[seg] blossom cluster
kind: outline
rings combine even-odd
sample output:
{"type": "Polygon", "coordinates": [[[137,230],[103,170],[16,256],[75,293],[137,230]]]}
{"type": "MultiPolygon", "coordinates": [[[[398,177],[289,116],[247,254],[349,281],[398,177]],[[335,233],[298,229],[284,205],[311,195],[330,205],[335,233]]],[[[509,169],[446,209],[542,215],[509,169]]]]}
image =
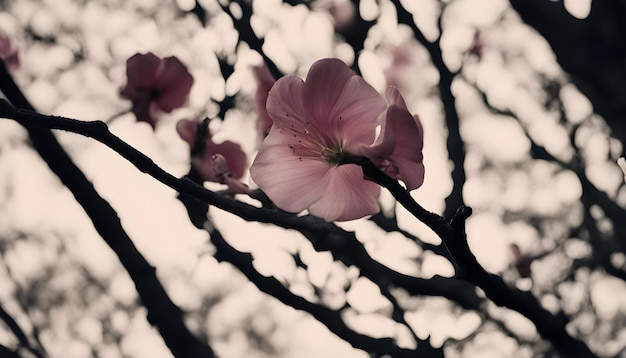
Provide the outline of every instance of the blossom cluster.
{"type": "Polygon", "coordinates": [[[389,176],[403,181],[409,191],[420,187],[424,179],[424,167],[422,162],[423,130],[419,118],[411,114],[398,90],[393,87],[389,87],[384,98],[361,77],[356,75],[346,64],[337,59],[322,59],[313,64],[306,77],[306,81],[296,76],[285,76],[275,83],[269,93],[266,107],[273,124],[250,169],[251,177],[279,208],[292,212],[299,212],[308,208],[310,213],[328,220],[350,220],[377,213],[379,209],[378,202],[379,186],[365,179],[361,168],[353,162],[355,157],[368,158],[389,176]]]}
{"type": "Polygon", "coordinates": [[[136,54],[129,58],[126,65],[128,82],[120,92],[121,96],[130,100],[132,104],[132,110],[138,121],[148,122],[154,129],[160,112],[169,112],[184,105],[186,101],[194,80],[184,64],[174,56],[161,59],[152,53],[146,54],[136,54]]]}
{"type": "MultiPolygon", "coordinates": [[[[276,80],[265,66],[259,66],[252,69],[258,85],[255,100],[258,114],[257,129],[262,142],[250,170],[251,178],[278,208],[295,213],[308,209],[311,214],[330,221],[356,219],[379,212],[378,198],[381,187],[366,178],[356,161],[369,160],[388,176],[402,181],[409,191],[420,187],[424,179],[424,166],[422,162],[423,129],[418,117],[411,114],[398,89],[390,86],[383,96],[339,59],[322,59],[313,64],[305,80],[295,75],[286,76],[276,80]]],[[[185,104],[194,79],[182,63],[174,57],[161,59],[151,53],[133,55],[127,62],[128,83],[120,92],[121,96],[130,100],[136,119],[156,127],[160,113],[169,112],[185,104]]],[[[246,156],[239,145],[230,141],[215,143],[205,121],[183,119],[178,122],[176,128],[181,138],[190,144],[191,162],[205,180],[227,184],[229,194],[251,194],[250,189],[240,181],[247,166],[246,156]]]]}
{"type": "MultiPolygon", "coordinates": [[[[136,54],[129,58],[126,63],[127,83],[120,92],[121,96],[131,101],[131,110],[138,121],[148,123],[155,129],[161,114],[171,112],[175,109],[185,105],[194,80],[187,68],[180,60],[175,57],[160,58],[152,53],[136,54]]],[[[176,129],[180,137],[189,144],[191,153],[191,163],[200,174],[203,180],[225,184],[228,186],[227,192],[231,194],[246,194],[250,192],[249,188],[238,180],[243,176],[247,165],[247,158],[240,145],[230,141],[215,143],[208,129],[208,122],[198,120],[180,119],[176,125],[176,129]]]]}

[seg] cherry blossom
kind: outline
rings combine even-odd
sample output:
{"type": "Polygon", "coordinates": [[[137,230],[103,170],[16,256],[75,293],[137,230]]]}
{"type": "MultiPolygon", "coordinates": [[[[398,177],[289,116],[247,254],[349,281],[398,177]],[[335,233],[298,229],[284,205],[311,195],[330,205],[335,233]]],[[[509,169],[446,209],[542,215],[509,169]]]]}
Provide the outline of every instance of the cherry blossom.
{"type": "Polygon", "coordinates": [[[257,83],[257,90],[255,96],[255,103],[258,116],[257,121],[257,130],[261,139],[265,138],[269,132],[273,122],[266,109],[266,105],[269,91],[276,81],[267,66],[263,65],[251,67],[257,83]]]}
{"type": "Polygon", "coordinates": [[[132,110],[138,121],[148,122],[155,129],[159,114],[163,112],[168,113],[175,109],[183,106],[186,102],[194,80],[184,64],[174,56],[161,59],[151,53],[145,54],[135,54],[127,60],[126,69],[128,81],[126,85],[120,92],[121,96],[128,99],[132,102],[132,110]]]}
{"type": "Polygon", "coordinates": [[[208,130],[206,122],[194,121],[183,119],[178,122],[176,126],[177,131],[180,137],[190,145],[192,154],[191,159],[192,164],[198,171],[204,180],[228,185],[228,189],[229,193],[233,194],[250,193],[249,189],[243,184],[238,181],[243,175],[247,166],[247,159],[239,144],[229,141],[218,143],[213,142],[212,136],[208,130]]]}
{"type": "Polygon", "coordinates": [[[353,163],[354,155],[364,155],[372,158],[375,164],[388,167],[382,169],[407,182],[408,187],[417,188],[423,180],[423,168],[415,170],[415,166],[421,165],[422,130],[418,120],[409,114],[403,101],[396,89],[388,91],[389,106],[375,89],[354,73],[342,61],[335,59],[323,59],[314,63],[304,81],[296,76],[287,76],[278,80],[269,93],[267,104],[267,110],[274,123],[250,169],[251,177],[279,208],[292,212],[300,212],[308,207],[310,213],[328,220],[351,220],[376,213],[379,209],[377,199],[380,189],[377,185],[364,179],[362,169],[353,163]],[[376,139],[376,128],[380,123],[382,127],[380,140],[376,139]],[[417,178],[409,178],[412,170],[417,172],[417,178]],[[418,154],[407,154],[411,150],[418,150],[418,154]],[[406,163],[411,160],[418,161],[417,165],[406,163]],[[399,145],[408,145],[407,151],[399,145]],[[405,134],[399,132],[407,130],[405,134]]]}
{"type": "Polygon", "coordinates": [[[418,116],[410,114],[404,100],[398,90],[394,87],[389,87],[386,92],[386,96],[389,106],[386,111],[381,117],[381,131],[375,142],[370,147],[358,147],[354,153],[368,158],[389,176],[403,181],[408,190],[418,189],[423,183],[425,171],[422,152],[423,144],[423,128],[418,116]]]}

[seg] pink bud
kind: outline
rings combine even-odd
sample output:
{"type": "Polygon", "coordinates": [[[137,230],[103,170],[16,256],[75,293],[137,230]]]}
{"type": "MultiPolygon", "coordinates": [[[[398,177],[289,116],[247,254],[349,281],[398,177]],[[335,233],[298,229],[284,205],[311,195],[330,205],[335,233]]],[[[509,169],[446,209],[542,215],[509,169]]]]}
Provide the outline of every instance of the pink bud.
{"type": "Polygon", "coordinates": [[[226,159],[223,155],[219,154],[215,154],[211,156],[212,164],[212,169],[215,176],[223,180],[224,177],[228,177],[232,176],[232,172],[230,170],[226,161],[226,159]]]}

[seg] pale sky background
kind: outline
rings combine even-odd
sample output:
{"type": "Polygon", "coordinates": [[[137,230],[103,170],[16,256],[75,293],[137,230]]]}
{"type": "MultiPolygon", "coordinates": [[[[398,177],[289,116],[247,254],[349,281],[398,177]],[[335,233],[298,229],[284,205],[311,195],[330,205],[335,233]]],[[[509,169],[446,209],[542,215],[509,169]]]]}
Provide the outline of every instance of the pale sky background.
{"type": "MultiPolygon", "coordinates": [[[[151,51],[160,56],[177,55],[190,69],[195,79],[188,106],[165,117],[154,132],[147,123],[137,123],[131,114],[121,115],[110,124],[111,131],[144,153],[169,172],[180,177],[188,171],[188,146],[173,129],[178,119],[217,113],[207,98],[218,100],[239,90],[251,100],[256,87],[248,67],[260,63],[260,57],[242,44],[236,51],[235,73],[224,84],[214,52],[233,52],[237,37],[226,14],[218,15],[203,29],[193,17],[174,19],[172,3],[163,1],[90,1],[84,7],[69,1],[18,1],[10,15],[0,12],[0,30],[20,38],[22,24],[29,23],[40,33],[58,35],[59,47],[19,44],[23,67],[14,75],[38,111],[85,120],[105,119],[130,105],[116,94],[125,81],[125,59],[137,52],[151,51]],[[87,60],[74,67],[71,50],[86,45],[87,60]]],[[[487,44],[483,60],[468,65],[463,74],[486,91],[493,105],[513,108],[523,123],[487,112],[468,83],[458,80],[453,86],[467,147],[465,201],[476,210],[466,225],[472,250],[486,269],[497,274],[509,270],[512,258],[509,246],[513,242],[527,252],[537,252],[546,241],[534,227],[522,221],[507,224],[500,216],[506,210],[525,209],[550,216],[579,201],[582,188],[573,173],[558,172],[548,163],[534,163],[527,173],[517,165],[527,159],[529,145],[525,129],[557,157],[568,158],[572,153],[566,133],[535,98],[533,71],[555,79],[564,76],[545,40],[521,23],[505,0],[456,0],[446,10],[441,46],[449,69],[458,70],[478,28],[487,44]],[[478,172],[486,159],[513,170],[508,177],[478,172]],[[520,56],[511,62],[503,61],[502,51],[520,56]]],[[[172,357],[156,332],[148,324],[143,310],[129,314],[122,308],[137,299],[132,282],[68,191],[27,145],[25,131],[8,119],[0,123],[0,236],[9,238],[22,231],[34,238],[16,241],[0,266],[0,302],[28,332],[37,314],[26,315],[14,295],[19,286],[44,275],[51,266],[67,267],[48,281],[50,285],[73,288],[72,264],[81,264],[96,278],[106,282],[105,296],[82,312],[59,311],[52,316],[54,326],[40,334],[51,357],[87,357],[91,346],[99,347],[100,357],[172,357]],[[101,312],[109,312],[114,330],[124,333],[120,351],[102,339],[101,312]]],[[[352,348],[306,314],[287,307],[260,292],[228,264],[215,261],[207,234],[192,227],[182,204],[175,200],[175,192],[135,169],[120,156],[100,144],[74,134],[55,133],[98,191],[116,209],[128,234],[153,266],[173,299],[182,309],[196,313],[208,299],[220,298],[205,319],[190,317],[190,326],[205,323],[212,337],[212,348],[222,357],[264,357],[250,346],[238,327],[249,325],[268,336],[283,357],[367,357],[366,353],[352,348]]],[[[376,337],[392,336],[409,348],[413,343],[407,330],[381,315],[391,308],[374,284],[358,277],[358,270],[332,262],[328,253],[318,253],[299,233],[247,221],[212,207],[211,217],[226,239],[239,250],[253,253],[258,271],[288,283],[294,292],[314,300],[312,284],[323,285],[329,294],[328,305],[341,307],[346,299],[355,311],[346,313],[346,321],[360,331],[376,337]],[[298,252],[310,269],[297,269],[290,254],[298,252]],[[347,281],[354,281],[344,298],[341,293],[347,281]]],[[[334,43],[331,17],[323,11],[283,5],[277,0],[254,1],[253,27],[267,39],[264,49],[284,73],[305,75],[311,63],[323,57],[338,57],[348,62],[354,61],[348,47],[334,43]]],[[[441,213],[451,186],[441,105],[431,91],[439,79],[423,48],[413,46],[413,71],[407,72],[412,86],[403,92],[411,111],[420,115],[425,131],[424,160],[427,175],[423,186],[411,194],[427,209],[441,213]]],[[[452,266],[444,259],[423,251],[399,233],[386,233],[365,219],[338,224],[355,232],[374,258],[399,271],[427,278],[435,275],[452,276],[452,266]]],[[[379,24],[372,29],[359,63],[365,79],[382,92],[385,87],[384,68],[390,64],[389,46],[411,44],[407,28],[396,28],[392,4],[383,0],[378,8],[372,0],[363,2],[364,17],[379,14],[379,24]]],[[[460,341],[473,333],[482,320],[475,312],[461,311],[442,298],[422,298],[420,309],[407,313],[406,318],[420,338],[430,337],[432,345],[441,345],[450,337],[460,341]]],[[[446,350],[450,357],[531,357],[533,353],[499,331],[480,331],[462,353],[446,350]]],[[[626,311],[626,284],[592,271],[587,278],[595,287],[590,298],[599,316],[607,319],[626,311]]],[[[234,140],[242,145],[251,163],[256,149],[255,114],[235,108],[222,123],[211,123],[216,140],[234,140]]],[[[405,2],[428,39],[437,38],[438,1],[405,2]]],[[[614,194],[619,191],[622,177],[618,167],[598,158],[589,175],[599,188],[614,194]]],[[[490,306],[488,310],[513,332],[532,341],[536,335],[535,327],[520,314],[490,306]]],[[[590,103],[570,84],[562,94],[572,121],[582,121],[592,115],[590,103]]],[[[438,238],[400,207],[396,210],[400,226],[427,242],[440,243],[438,238]]],[[[587,155],[599,158],[615,144],[599,131],[582,133],[589,149],[587,155]]],[[[554,267],[562,264],[556,259],[532,269],[547,274],[534,284],[552,285],[554,267]]],[[[589,13],[590,1],[565,0],[566,9],[582,19],[589,13]]],[[[584,255],[589,249],[583,241],[573,242],[569,257],[584,255]]],[[[387,192],[380,197],[386,210],[394,210],[387,192]]],[[[0,324],[0,343],[5,343],[7,332],[0,324]]],[[[574,301],[580,295],[574,286],[568,293],[574,301]]],[[[180,0],[175,3],[184,10],[191,2],[180,0]]],[[[209,10],[216,7],[211,1],[202,1],[209,10]]]]}

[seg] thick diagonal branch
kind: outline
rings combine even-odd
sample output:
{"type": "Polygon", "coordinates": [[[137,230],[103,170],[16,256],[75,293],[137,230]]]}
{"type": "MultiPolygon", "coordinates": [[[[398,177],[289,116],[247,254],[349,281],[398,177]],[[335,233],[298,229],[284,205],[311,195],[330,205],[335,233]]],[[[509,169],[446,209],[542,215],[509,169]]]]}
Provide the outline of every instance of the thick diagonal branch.
{"type": "MultiPolygon", "coordinates": [[[[48,128],[28,121],[18,121],[26,128],[34,148],[66,187],[71,191],[77,201],[83,208],[91,220],[96,230],[116,254],[134,282],[138,293],[148,312],[148,320],[157,327],[169,349],[178,357],[214,357],[211,347],[195,338],[184,324],[182,312],[170,299],[157,277],[154,267],[150,265],[137,249],[123,228],[116,212],[105,199],[100,196],[91,183],[74,163],[58,142],[56,138],[48,128]]],[[[3,92],[16,106],[33,110],[32,107],[18,89],[0,61],[0,85],[3,92]]],[[[1,111],[0,116],[10,118],[10,112],[16,113],[20,111],[3,100],[0,100],[1,111]]]]}
{"type": "Polygon", "coordinates": [[[477,309],[482,300],[474,293],[458,281],[438,277],[428,280],[400,274],[373,260],[355,237],[335,225],[313,217],[301,217],[288,213],[256,207],[210,191],[186,178],[177,178],[162,169],[149,158],[110,132],[106,124],[100,121],[85,122],[67,118],[43,115],[38,113],[16,109],[4,101],[0,100],[0,116],[14,119],[24,124],[68,131],[90,137],[108,146],[130,162],[138,169],[180,193],[187,194],[216,207],[234,214],[245,220],[272,224],[288,229],[295,229],[307,236],[316,248],[329,250],[342,261],[359,260],[363,267],[368,267],[374,280],[385,279],[389,282],[405,289],[411,294],[440,295],[459,303],[465,308],[477,309]]]}
{"type": "Polygon", "coordinates": [[[542,307],[538,300],[529,292],[522,291],[506,284],[501,277],[487,272],[480,264],[469,248],[465,231],[465,221],[471,214],[471,209],[464,206],[460,207],[454,217],[449,222],[442,217],[425,209],[412,199],[408,191],[395,180],[383,173],[370,160],[365,160],[360,163],[367,178],[388,189],[400,204],[437,234],[442,240],[450,252],[458,269],[459,277],[481,288],[489,299],[499,306],[503,306],[517,311],[533,322],[541,336],[550,341],[557,350],[565,357],[597,357],[584,342],[573,337],[566,331],[565,323],[542,307]]]}

